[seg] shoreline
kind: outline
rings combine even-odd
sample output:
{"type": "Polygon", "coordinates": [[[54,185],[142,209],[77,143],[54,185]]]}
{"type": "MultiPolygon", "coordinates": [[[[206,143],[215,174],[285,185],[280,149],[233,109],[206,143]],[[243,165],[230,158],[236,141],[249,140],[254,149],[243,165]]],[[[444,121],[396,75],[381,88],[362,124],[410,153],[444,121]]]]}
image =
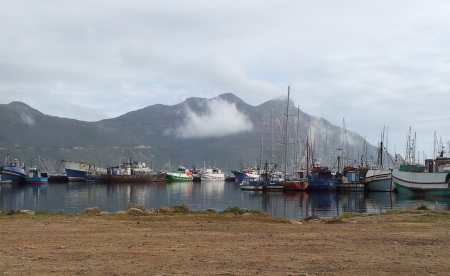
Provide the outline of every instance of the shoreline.
{"type": "Polygon", "coordinates": [[[0,273],[11,275],[21,274],[34,275],[50,274],[61,275],[139,275],[349,275],[404,275],[419,274],[448,275],[448,267],[450,236],[450,212],[430,210],[394,210],[379,214],[361,215],[346,213],[331,219],[308,218],[301,221],[288,220],[260,212],[249,212],[230,208],[230,212],[218,213],[211,210],[175,212],[168,211],[149,213],[144,215],[112,214],[93,212],[84,214],[52,213],[18,214],[12,215],[0,214],[0,242],[3,246],[0,250],[0,273]]]}

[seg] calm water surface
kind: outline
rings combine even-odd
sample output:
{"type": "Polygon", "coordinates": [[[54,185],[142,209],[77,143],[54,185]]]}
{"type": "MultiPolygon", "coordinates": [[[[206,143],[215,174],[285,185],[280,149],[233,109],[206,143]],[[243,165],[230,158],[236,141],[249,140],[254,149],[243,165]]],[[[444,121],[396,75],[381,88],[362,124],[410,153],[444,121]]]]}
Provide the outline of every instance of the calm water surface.
{"type": "Polygon", "coordinates": [[[393,193],[352,191],[341,191],[329,193],[311,192],[279,192],[241,191],[237,182],[210,181],[209,182],[183,182],[142,184],[138,183],[109,184],[99,183],[53,183],[42,185],[0,185],[0,209],[7,211],[13,209],[24,209],[49,212],[64,211],[71,213],[82,213],[85,208],[96,206],[102,211],[113,212],[125,209],[128,203],[136,203],[141,204],[146,208],[159,208],[164,205],[171,206],[185,204],[192,210],[200,210],[213,209],[220,212],[228,207],[238,207],[244,209],[265,211],[276,216],[299,220],[309,215],[315,215],[322,218],[329,218],[350,210],[357,213],[379,213],[391,209],[416,208],[421,205],[433,205],[439,210],[449,210],[450,198],[416,198],[393,193]]]}

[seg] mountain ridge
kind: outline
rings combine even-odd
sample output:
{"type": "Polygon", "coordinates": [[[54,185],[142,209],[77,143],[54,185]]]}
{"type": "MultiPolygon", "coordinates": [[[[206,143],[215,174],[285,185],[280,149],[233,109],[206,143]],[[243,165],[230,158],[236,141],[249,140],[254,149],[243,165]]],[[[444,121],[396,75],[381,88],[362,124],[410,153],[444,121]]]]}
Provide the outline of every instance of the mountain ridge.
{"type": "MultiPolygon", "coordinates": [[[[19,101],[0,105],[0,128],[3,130],[0,135],[0,144],[5,154],[7,147],[11,157],[23,160],[31,166],[38,156],[47,163],[49,172],[63,172],[60,162],[62,158],[99,164],[104,167],[125,162],[130,158],[152,164],[155,170],[161,169],[171,159],[173,164],[190,167],[205,163],[220,167],[224,171],[257,164],[262,159],[274,159],[278,162],[283,159],[280,141],[284,141],[286,101],[280,98],[267,101],[257,106],[251,106],[232,93],[226,93],[210,99],[193,97],[175,105],[153,104],[138,110],[128,112],[117,117],[90,122],[47,115],[19,101]]],[[[304,151],[306,136],[310,137],[310,144],[316,160],[331,167],[334,157],[338,154],[329,143],[343,140],[344,130],[324,119],[311,116],[297,108],[291,100],[289,104],[290,115],[289,124],[289,141],[294,143],[297,151],[304,151]],[[294,141],[298,133],[299,141],[294,141]]],[[[344,131],[351,142],[348,155],[352,152],[353,162],[357,162],[363,150],[364,140],[360,135],[351,131],[344,131]]],[[[367,156],[376,156],[376,147],[367,144],[367,156]]]]}

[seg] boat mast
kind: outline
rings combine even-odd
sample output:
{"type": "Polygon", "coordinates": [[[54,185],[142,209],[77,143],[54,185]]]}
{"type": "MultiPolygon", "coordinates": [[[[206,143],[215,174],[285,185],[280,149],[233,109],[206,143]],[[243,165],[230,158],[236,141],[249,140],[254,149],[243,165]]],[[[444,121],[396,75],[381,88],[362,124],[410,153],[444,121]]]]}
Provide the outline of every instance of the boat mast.
{"type": "Polygon", "coordinates": [[[298,169],[301,169],[302,165],[302,161],[301,163],[302,157],[302,144],[300,140],[299,132],[300,124],[300,109],[298,105],[298,110],[297,127],[297,140],[298,144],[297,148],[299,149],[299,153],[297,158],[298,166],[297,164],[298,169]]]}
{"type": "Polygon", "coordinates": [[[263,147],[263,140],[264,142],[263,138],[263,134],[262,133],[261,142],[261,147],[260,158],[260,162],[259,169],[260,171],[262,167],[262,163],[263,147]]]}
{"type": "Polygon", "coordinates": [[[345,123],[345,116],[343,119],[343,136],[344,134],[343,141],[343,146],[342,147],[344,151],[345,157],[344,155],[343,166],[345,167],[349,165],[348,159],[349,159],[348,145],[347,134],[345,123]]]}
{"type": "Polygon", "coordinates": [[[310,174],[309,173],[309,142],[308,137],[307,135],[306,146],[306,175],[310,174]]]}
{"type": "Polygon", "coordinates": [[[382,169],[383,165],[383,145],[384,135],[384,131],[381,135],[380,150],[380,169],[382,169]]]}
{"type": "Polygon", "coordinates": [[[322,166],[326,166],[328,164],[327,151],[327,132],[328,128],[326,128],[326,135],[325,144],[324,151],[323,162],[322,166]]]}
{"type": "Polygon", "coordinates": [[[273,160],[274,156],[274,132],[273,115],[273,106],[271,109],[271,138],[272,142],[271,149],[271,159],[273,163],[275,161],[276,164],[276,160],[273,160]]]}
{"type": "Polygon", "coordinates": [[[284,167],[285,179],[286,181],[287,165],[287,152],[288,134],[288,128],[289,106],[289,102],[290,86],[288,86],[288,93],[286,109],[286,115],[285,126],[285,130],[284,153],[284,167]]]}

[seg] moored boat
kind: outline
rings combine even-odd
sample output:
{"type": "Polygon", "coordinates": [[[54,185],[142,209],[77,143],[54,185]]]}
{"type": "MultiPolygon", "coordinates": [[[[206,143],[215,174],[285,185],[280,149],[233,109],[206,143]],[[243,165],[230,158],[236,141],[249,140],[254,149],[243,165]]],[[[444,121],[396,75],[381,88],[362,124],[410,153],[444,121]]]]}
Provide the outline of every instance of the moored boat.
{"type": "Polygon", "coordinates": [[[63,158],[62,162],[64,165],[65,171],[67,175],[69,181],[86,181],[86,176],[90,174],[92,175],[99,174],[104,174],[106,173],[106,169],[101,168],[96,166],[96,165],[85,162],[77,162],[64,159],[63,158]]]}
{"type": "Polygon", "coordinates": [[[420,195],[433,196],[450,196],[450,158],[444,156],[444,147],[439,153],[439,157],[425,160],[425,165],[415,163],[415,144],[416,138],[412,139],[411,136],[411,128],[408,137],[405,158],[403,162],[398,168],[394,168],[392,172],[392,180],[396,188],[399,193],[420,195]]]}
{"type": "Polygon", "coordinates": [[[251,168],[253,169],[247,168],[245,168],[240,171],[233,170],[231,171],[235,177],[236,182],[237,181],[241,181],[245,179],[250,180],[255,180],[259,179],[260,175],[259,170],[258,168],[251,168]]]}
{"type": "Polygon", "coordinates": [[[392,181],[392,170],[388,169],[378,169],[374,168],[376,169],[369,169],[366,174],[365,178],[366,188],[369,192],[370,191],[391,192],[395,190],[395,186],[392,181]]]}
{"type": "Polygon", "coordinates": [[[39,168],[37,167],[33,167],[28,170],[28,173],[26,179],[25,178],[26,184],[44,184],[48,183],[48,174],[45,172],[41,172],[39,168]]]}
{"type": "Polygon", "coordinates": [[[122,164],[118,166],[111,166],[107,168],[107,173],[102,175],[102,180],[105,182],[160,182],[164,181],[165,177],[165,173],[156,173],[149,167],[143,162],[137,161],[130,159],[129,162],[122,164]]]}
{"type": "Polygon", "coordinates": [[[261,174],[260,174],[258,179],[244,179],[240,184],[241,191],[242,190],[257,190],[270,191],[283,190],[283,184],[282,182],[274,181],[273,176],[274,171],[276,167],[274,164],[272,168],[268,167],[270,166],[268,162],[266,161],[264,165],[264,169],[261,174]]]}
{"type": "Polygon", "coordinates": [[[392,181],[392,170],[387,167],[383,165],[383,156],[390,156],[384,149],[383,145],[384,135],[384,131],[381,136],[381,140],[378,151],[377,165],[373,165],[366,173],[364,178],[364,182],[368,191],[388,192],[392,192],[395,190],[395,186],[392,181]]]}
{"type": "Polygon", "coordinates": [[[216,168],[211,168],[213,169],[204,169],[200,174],[201,181],[218,180],[224,181],[225,180],[225,176],[220,169],[216,168]]]}
{"type": "Polygon", "coordinates": [[[342,173],[338,173],[336,174],[337,186],[338,189],[361,190],[365,189],[365,184],[361,182],[360,174],[360,170],[358,167],[348,166],[343,169],[342,173]]]}
{"type": "Polygon", "coordinates": [[[450,158],[443,158],[429,159],[425,160],[426,166],[418,164],[418,165],[405,164],[401,165],[397,168],[393,169],[392,174],[392,180],[398,192],[408,194],[417,194],[431,196],[450,196],[450,158]]]}
{"type": "Polygon", "coordinates": [[[171,170],[165,173],[165,180],[168,181],[193,181],[193,177],[191,172],[189,170],[182,166],[181,166],[176,170],[171,170]]]}
{"type": "Polygon", "coordinates": [[[243,180],[239,185],[241,190],[249,190],[253,191],[258,190],[263,190],[263,186],[261,182],[256,180],[243,180]]]}
{"type": "Polygon", "coordinates": [[[2,181],[9,181],[10,184],[22,184],[26,182],[26,177],[27,177],[25,164],[21,163],[16,159],[12,162],[9,161],[9,155],[7,152],[6,156],[4,166],[0,167],[0,173],[2,176],[2,181]]]}
{"type": "Polygon", "coordinates": [[[321,166],[317,163],[316,162],[308,175],[308,182],[309,184],[308,189],[311,190],[320,190],[327,191],[336,190],[337,186],[337,182],[334,176],[329,168],[321,166]]]}

